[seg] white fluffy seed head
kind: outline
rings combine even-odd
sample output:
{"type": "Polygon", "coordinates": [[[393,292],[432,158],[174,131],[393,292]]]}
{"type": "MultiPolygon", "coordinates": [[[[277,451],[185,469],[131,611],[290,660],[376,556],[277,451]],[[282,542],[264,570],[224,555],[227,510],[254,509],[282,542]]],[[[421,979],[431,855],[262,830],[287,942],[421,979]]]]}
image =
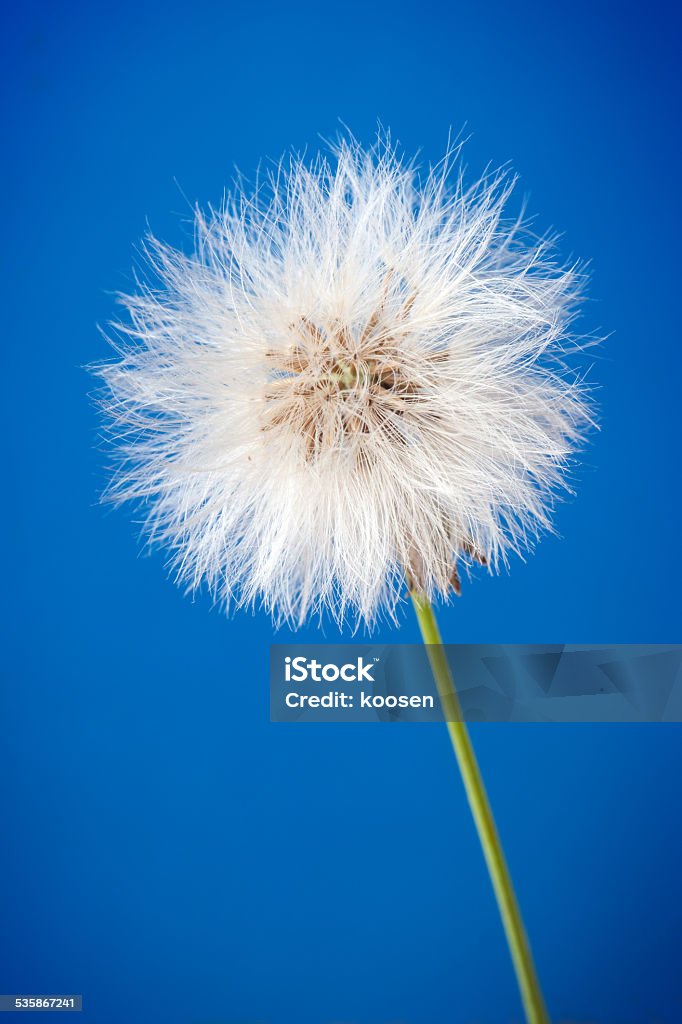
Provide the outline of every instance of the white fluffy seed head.
{"type": "Polygon", "coordinates": [[[97,368],[105,383],[102,399],[118,463],[107,497],[143,504],[148,538],[169,547],[176,576],[192,590],[204,583],[224,605],[261,602],[278,618],[297,622],[322,609],[371,624],[380,612],[394,613],[408,577],[430,596],[458,589],[457,562],[477,560],[494,569],[549,527],[553,496],[565,480],[568,461],[589,421],[582,384],[567,368],[567,354],[578,345],[569,332],[579,288],[579,273],[552,263],[550,239],[531,238],[520,221],[506,223],[502,214],[513,183],[504,173],[491,176],[466,189],[451,157],[421,177],[384,141],[366,153],[350,140],[335,147],[331,162],[293,159],[250,196],[240,192],[208,217],[196,213],[196,249],[188,257],[151,239],[146,249],[162,286],[122,298],[130,319],[118,328],[117,361],[97,368]]]}

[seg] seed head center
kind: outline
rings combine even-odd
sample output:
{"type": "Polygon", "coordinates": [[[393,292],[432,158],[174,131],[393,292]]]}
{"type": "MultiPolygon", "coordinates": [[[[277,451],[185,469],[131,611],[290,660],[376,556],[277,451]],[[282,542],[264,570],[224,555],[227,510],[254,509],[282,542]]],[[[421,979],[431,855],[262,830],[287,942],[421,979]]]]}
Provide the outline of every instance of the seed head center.
{"type": "Polygon", "coordinates": [[[324,451],[362,444],[375,431],[396,433],[396,421],[404,413],[405,405],[416,393],[401,366],[400,353],[396,341],[377,328],[377,319],[373,318],[361,334],[354,334],[350,328],[336,323],[325,329],[304,317],[300,322],[292,326],[295,341],[286,350],[268,353],[272,376],[265,393],[265,417],[263,429],[287,428],[303,440],[306,460],[314,459],[324,451]]]}

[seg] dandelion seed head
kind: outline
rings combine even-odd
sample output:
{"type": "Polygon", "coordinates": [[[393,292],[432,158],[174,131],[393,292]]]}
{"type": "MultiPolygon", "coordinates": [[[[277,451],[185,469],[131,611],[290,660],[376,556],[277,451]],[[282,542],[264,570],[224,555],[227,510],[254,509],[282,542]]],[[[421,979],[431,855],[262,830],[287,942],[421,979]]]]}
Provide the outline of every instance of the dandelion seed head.
{"type": "Polygon", "coordinates": [[[569,365],[579,345],[571,330],[581,284],[580,269],[556,264],[551,239],[532,237],[521,221],[506,221],[504,213],[514,181],[500,172],[466,188],[454,154],[422,175],[384,140],[367,153],[348,139],[310,165],[295,157],[250,194],[240,189],[218,210],[196,215],[196,249],[188,256],[150,239],[146,250],[160,283],[122,298],[130,317],[117,327],[117,359],[97,369],[104,381],[102,400],[117,464],[107,497],[143,506],[147,538],[168,548],[175,576],[192,591],[206,583],[215,599],[228,606],[261,602],[278,618],[300,623],[308,614],[328,610],[336,618],[373,623],[381,612],[394,616],[406,579],[430,596],[459,592],[458,564],[482,563],[495,570],[550,527],[555,495],[566,486],[571,458],[591,420],[583,383],[569,365]]]}

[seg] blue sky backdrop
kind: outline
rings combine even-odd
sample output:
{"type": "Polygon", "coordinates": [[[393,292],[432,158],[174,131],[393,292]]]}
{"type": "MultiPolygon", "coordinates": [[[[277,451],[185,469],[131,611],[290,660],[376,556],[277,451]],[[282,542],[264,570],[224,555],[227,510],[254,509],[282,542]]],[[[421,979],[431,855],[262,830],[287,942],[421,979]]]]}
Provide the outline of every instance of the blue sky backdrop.
{"type": "MultiPolygon", "coordinates": [[[[594,364],[603,424],[576,477],[577,494],[557,511],[558,533],[499,580],[480,574],[442,614],[443,633],[451,642],[674,642],[679,640],[679,439],[680,343],[678,12],[665,4],[407,3],[282,4],[31,1],[5,6],[0,69],[4,107],[2,302],[5,529],[0,766],[0,992],[83,992],[85,1021],[177,1024],[260,1021],[272,1024],[505,1024],[520,1020],[520,1006],[498,916],[445,731],[438,727],[275,726],[268,722],[267,668],[272,626],[260,613],[227,620],[203,597],[190,602],[165,577],[163,555],[142,556],[131,514],[103,510],[96,502],[105,480],[85,365],[107,354],[96,328],[116,315],[114,292],[131,287],[135,245],[147,229],[178,246],[191,246],[191,205],[219,202],[237,167],[250,177],[263,157],[276,159],[289,147],[312,151],[344,121],[363,143],[372,141],[378,119],[425,162],[441,158],[450,128],[471,134],[464,153],[472,174],[510,160],[539,227],[563,231],[563,252],[592,260],[593,276],[583,326],[611,334],[594,364]]],[[[682,1019],[681,940],[680,730],[675,726],[477,726],[473,730],[554,1019],[609,1024],[672,1024],[682,1019]]],[[[416,641],[417,630],[407,607],[399,633],[383,628],[380,640],[416,641]]]]}

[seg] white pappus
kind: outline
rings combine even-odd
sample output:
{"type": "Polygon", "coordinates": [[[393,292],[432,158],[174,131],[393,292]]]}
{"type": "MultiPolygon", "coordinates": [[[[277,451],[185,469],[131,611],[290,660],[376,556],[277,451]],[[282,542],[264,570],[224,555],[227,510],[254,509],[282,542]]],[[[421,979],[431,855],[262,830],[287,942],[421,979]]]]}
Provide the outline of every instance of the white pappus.
{"type": "Polygon", "coordinates": [[[570,331],[582,280],[579,269],[554,263],[552,239],[533,237],[521,220],[503,219],[513,180],[501,171],[466,188],[452,156],[420,175],[385,139],[368,152],[347,139],[311,164],[294,157],[251,195],[239,190],[217,211],[196,215],[196,247],[188,256],[151,239],[145,248],[161,284],[122,298],[130,318],[116,329],[117,360],[96,368],[104,382],[101,398],[117,463],[108,498],[137,501],[144,509],[147,537],[168,547],[177,579],[193,590],[204,582],[224,605],[262,602],[277,618],[296,622],[323,609],[371,625],[381,611],[393,616],[408,579],[430,596],[459,590],[458,563],[480,562],[494,569],[549,527],[554,495],[565,482],[570,458],[591,420],[582,382],[566,362],[580,344],[570,331]]]}

